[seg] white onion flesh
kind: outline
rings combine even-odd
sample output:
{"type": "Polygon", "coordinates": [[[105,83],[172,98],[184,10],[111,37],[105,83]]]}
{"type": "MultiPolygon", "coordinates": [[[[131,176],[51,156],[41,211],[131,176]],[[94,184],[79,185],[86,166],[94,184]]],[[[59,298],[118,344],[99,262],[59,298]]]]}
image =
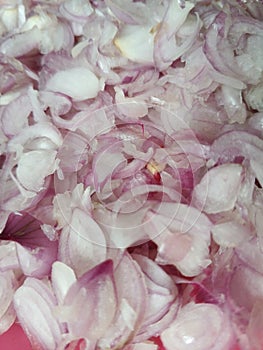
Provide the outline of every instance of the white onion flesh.
{"type": "Polygon", "coordinates": [[[184,350],[239,350],[262,349],[263,301],[263,220],[263,5],[260,1],[220,0],[61,0],[53,1],[3,0],[0,7],[0,334],[8,331],[17,320],[34,348],[49,350],[79,349],[94,350],[184,350]]]}

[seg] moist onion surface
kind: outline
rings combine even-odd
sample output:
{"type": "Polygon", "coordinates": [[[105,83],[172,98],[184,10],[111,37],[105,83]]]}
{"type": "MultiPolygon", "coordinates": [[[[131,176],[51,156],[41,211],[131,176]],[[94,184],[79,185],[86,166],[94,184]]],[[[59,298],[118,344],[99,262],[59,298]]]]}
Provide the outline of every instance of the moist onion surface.
{"type": "Polygon", "coordinates": [[[140,0],[1,0],[0,5],[0,332],[2,344],[15,330],[24,342],[22,330],[26,336],[25,347],[42,350],[252,350],[261,350],[263,346],[263,93],[263,5],[261,1],[223,0],[140,0]]]}

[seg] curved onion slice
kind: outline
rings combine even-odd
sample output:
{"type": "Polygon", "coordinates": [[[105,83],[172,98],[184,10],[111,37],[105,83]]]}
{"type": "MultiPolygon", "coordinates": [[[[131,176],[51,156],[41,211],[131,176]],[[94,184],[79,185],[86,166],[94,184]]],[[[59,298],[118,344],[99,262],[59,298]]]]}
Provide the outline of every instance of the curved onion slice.
{"type": "Polygon", "coordinates": [[[130,257],[128,253],[125,253],[116,268],[114,273],[116,286],[117,298],[119,306],[112,324],[101,338],[98,344],[100,349],[106,348],[115,349],[122,347],[128,342],[138,329],[143,319],[148,301],[147,295],[147,291],[142,271],[134,260],[130,257]]]}
{"type": "Polygon", "coordinates": [[[117,308],[116,292],[113,274],[113,262],[109,260],[98,265],[84,274],[75,282],[70,287],[65,297],[61,316],[67,324],[70,332],[77,337],[86,337],[91,340],[96,340],[104,335],[112,323],[117,308]],[[99,313],[95,311],[99,309],[99,313]],[[78,322],[74,321],[78,318],[78,322]]]}
{"type": "Polygon", "coordinates": [[[148,304],[142,324],[137,336],[135,337],[136,341],[148,340],[150,337],[160,333],[170,324],[171,320],[175,317],[179,304],[177,297],[178,297],[178,291],[171,277],[164,272],[159,266],[147,257],[137,254],[133,254],[132,256],[139,265],[144,273],[148,296],[148,304]]]}
{"type": "Polygon", "coordinates": [[[0,277],[0,330],[0,334],[1,334],[8,330],[15,320],[16,314],[15,316],[15,311],[12,304],[13,296],[15,289],[15,282],[14,284],[15,277],[11,271],[9,272],[11,273],[2,273],[0,277]]]}
{"type": "Polygon", "coordinates": [[[162,203],[148,212],[145,219],[148,224],[148,233],[153,241],[158,245],[158,252],[156,260],[159,264],[173,264],[186,276],[192,276],[197,275],[206,267],[211,263],[208,256],[208,247],[210,243],[210,232],[212,225],[209,219],[202,213],[193,207],[181,204],[167,203],[162,203]]]}
{"type": "Polygon", "coordinates": [[[204,205],[204,211],[210,214],[214,213],[213,214],[230,210],[234,208],[238,196],[238,192],[240,188],[242,177],[242,166],[238,164],[225,164],[213,168],[208,171],[201,181],[195,188],[193,194],[193,200],[197,206],[204,205]]]}
{"type": "Polygon", "coordinates": [[[167,350],[201,349],[204,350],[217,350],[230,349],[233,343],[233,331],[227,316],[218,306],[210,304],[196,304],[190,303],[181,309],[176,320],[172,323],[170,327],[161,334],[161,338],[164,345],[167,350]],[[206,329],[210,329],[209,333],[206,329]],[[221,337],[223,333],[225,337],[221,337]]]}
{"type": "Polygon", "coordinates": [[[57,346],[61,340],[61,331],[59,323],[56,320],[53,315],[53,311],[56,305],[54,298],[51,293],[51,292],[42,281],[29,278],[25,282],[16,292],[14,296],[14,304],[17,315],[22,327],[28,336],[32,344],[38,347],[40,346],[52,350],[56,350],[57,346]]]}
{"type": "Polygon", "coordinates": [[[86,213],[77,208],[72,212],[72,217],[63,230],[60,238],[59,247],[59,256],[62,261],[74,269],[78,276],[82,274],[106,259],[106,243],[104,235],[97,223],[86,213]]]}
{"type": "Polygon", "coordinates": [[[46,85],[46,90],[50,91],[62,93],[76,100],[83,100],[96,97],[100,89],[101,89],[99,81],[95,74],[87,68],[77,67],[72,69],[63,70],[58,72],[53,76],[49,79],[46,85]]]}

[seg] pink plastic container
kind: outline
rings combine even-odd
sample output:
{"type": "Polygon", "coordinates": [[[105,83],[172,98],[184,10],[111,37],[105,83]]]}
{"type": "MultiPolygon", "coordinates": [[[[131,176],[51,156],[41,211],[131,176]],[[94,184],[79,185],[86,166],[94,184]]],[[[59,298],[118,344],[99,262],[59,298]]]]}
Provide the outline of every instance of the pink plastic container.
{"type": "Polygon", "coordinates": [[[28,339],[19,325],[19,324],[15,323],[8,331],[0,336],[0,349],[13,350],[33,350],[31,345],[28,339]]]}

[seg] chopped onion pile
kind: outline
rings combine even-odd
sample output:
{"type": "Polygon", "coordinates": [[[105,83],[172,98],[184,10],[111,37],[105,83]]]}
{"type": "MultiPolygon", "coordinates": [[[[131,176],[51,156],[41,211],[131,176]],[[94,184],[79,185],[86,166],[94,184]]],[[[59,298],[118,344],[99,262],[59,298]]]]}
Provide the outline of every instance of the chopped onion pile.
{"type": "Polygon", "coordinates": [[[47,350],[81,349],[92,350],[191,350],[263,350],[263,38],[263,5],[261,1],[119,0],[3,0],[0,7],[0,206],[0,334],[6,332],[14,322],[20,322],[34,349],[47,350]]]}

